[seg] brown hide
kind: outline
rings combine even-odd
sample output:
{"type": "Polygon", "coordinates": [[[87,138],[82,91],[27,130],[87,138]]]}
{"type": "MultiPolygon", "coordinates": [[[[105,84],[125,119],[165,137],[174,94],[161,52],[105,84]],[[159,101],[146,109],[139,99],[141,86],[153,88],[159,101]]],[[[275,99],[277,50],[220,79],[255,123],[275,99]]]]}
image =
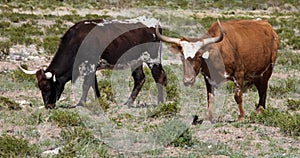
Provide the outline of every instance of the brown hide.
{"type": "Polygon", "coordinates": [[[260,106],[265,107],[268,81],[271,76],[277,53],[278,45],[278,38],[276,33],[268,22],[263,20],[232,20],[219,24],[216,22],[208,29],[208,33],[199,39],[198,42],[202,42],[209,38],[222,36],[223,33],[223,38],[215,43],[203,45],[198,48],[195,39],[184,38],[178,39],[158,35],[162,41],[175,44],[171,48],[177,48],[181,53],[184,72],[184,81],[185,85],[190,85],[194,83],[196,76],[200,73],[203,75],[206,83],[208,103],[207,114],[207,119],[212,120],[212,106],[214,98],[214,88],[218,86],[222,81],[230,80],[234,82],[234,98],[239,108],[239,120],[242,120],[244,116],[244,112],[242,104],[243,87],[244,81],[248,81],[256,86],[259,96],[259,102],[256,107],[258,112],[260,111],[260,106]],[[222,28],[222,34],[220,32],[220,28],[222,28]]]}
{"type": "MultiPolygon", "coordinates": [[[[277,42],[278,42],[277,36],[270,24],[266,21],[258,20],[260,21],[246,20],[234,20],[230,21],[224,22],[223,21],[222,26],[225,32],[224,39],[220,42],[215,44],[219,50],[222,56],[226,71],[229,75],[233,75],[236,70],[243,69],[245,74],[245,80],[251,80],[261,76],[272,63],[274,64],[276,58],[278,46],[277,42]]],[[[215,22],[208,31],[209,35],[213,37],[219,35],[219,28],[215,22]]],[[[209,46],[205,49],[211,49],[212,46],[209,46]]]]}

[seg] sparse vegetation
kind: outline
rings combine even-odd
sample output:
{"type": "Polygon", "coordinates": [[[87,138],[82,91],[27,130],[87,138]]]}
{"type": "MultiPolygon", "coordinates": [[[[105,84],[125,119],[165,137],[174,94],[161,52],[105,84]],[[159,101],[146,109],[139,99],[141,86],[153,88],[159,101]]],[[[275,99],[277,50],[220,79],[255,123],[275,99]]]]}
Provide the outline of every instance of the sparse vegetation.
{"type": "MultiPolygon", "coordinates": [[[[18,0],[14,1],[6,0],[0,4],[0,69],[0,133],[0,157],[168,157],[208,157],[212,156],[245,157],[299,157],[300,153],[299,142],[300,130],[299,69],[300,65],[299,12],[300,1],[279,0],[275,1],[251,1],[237,0],[230,2],[223,0],[216,1],[212,0],[201,1],[182,0],[168,1],[164,0],[152,1],[130,1],[126,0],[110,1],[99,0],[73,1],[68,0],[60,1],[30,1],[18,0]],[[113,71],[107,70],[100,71],[104,79],[98,80],[100,99],[82,108],[92,113],[87,114],[78,109],[65,109],[70,103],[69,89],[63,93],[56,109],[48,110],[42,108],[42,98],[36,85],[36,79],[34,75],[26,75],[16,68],[10,68],[8,62],[15,65],[26,61],[13,61],[10,57],[12,48],[17,45],[34,45],[39,50],[37,56],[45,58],[49,61],[52,55],[56,52],[61,37],[71,25],[81,20],[101,18],[108,19],[125,19],[141,15],[158,18],[167,25],[162,34],[169,36],[177,37],[194,33],[190,27],[183,30],[175,28],[184,24],[190,25],[198,24],[207,30],[218,17],[221,21],[233,19],[253,19],[260,18],[268,20],[273,26],[279,37],[279,52],[275,65],[274,74],[270,80],[268,90],[267,109],[263,110],[261,114],[254,113],[258,98],[256,89],[246,91],[243,98],[245,111],[248,116],[245,121],[229,123],[237,117],[237,108],[232,95],[234,83],[230,82],[225,83],[225,93],[223,107],[214,107],[214,111],[218,111],[217,122],[213,124],[205,123],[195,126],[189,126],[189,123],[177,121],[177,118],[183,118],[181,100],[188,101],[197,98],[198,109],[192,115],[197,115],[206,111],[206,97],[205,84],[200,74],[194,86],[200,91],[194,92],[180,89],[181,77],[172,71],[178,68],[182,71],[180,64],[163,65],[168,78],[168,84],[165,88],[165,102],[156,106],[147,105],[149,99],[156,101],[156,87],[149,68],[145,68],[146,81],[138,99],[135,107],[125,107],[117,103],[117,97],[110,79],[113,71]],[[150,133],[155,137],[161,148],[140,152],[122,151],[107,142],[105,137],[111,134],[111,128],[103,130],[106,125],[96,121],[103,121],[102,118],[107,118],[113,127],[119,130],[150,133]],[[58,154],[44,154],[54,149],[59,149],[58,154]],[[86,115],[92,117],[86,123],[86,115]],[[100,111],[104,111],[105,116],[101,117],[100,111]],[[190,24],[192,18],[195,23],[190,24]],[[146,95],[155,96],[151,98],[146,95]]],[[[38,67],[33,58],[28,60],[24,68],[38,67]]],[[[162,60],[174,60],[166,51],[170,50],[163,49],[162,60]]],[[[134,81],[130,79],[128,85],[130,91],[134,81]]],[[[218,101],[218,95],[214,98],[218,101]]],[[[41,60],[44,65],[48,64],[41,60]]],[[[136,139],[137,144],[141,143],[136,139]]]]}
{"type": "Polygon", "coordinates": [[[7,108],[11,110],[19,110],[21,109],[20,105],[12,100],[11,100],[8,98],[1,96],[0,97],[0,110],[3,108],[7,108]]]}
{"type": "Polygon", "coordinates": [[[31,152],[33,151],[32,146],[31,148],[27,140],[22,138],[18,138],[14,136],[7,135],[4,135],[0,136],[0,157],[24,157],[33,156],[31,152]]]}
{"type": "Polygon", "coordinates": [[[82,121],[77,111],[70,110],[58,109],[59,110],[55,110],[51,111],[49,118],[49,122],[50,121],[56,124],[61,127],[76,126],[78,126],[82,125],[82,121]]]}
{"type": "Polygon", "coordinates": [[[258,123],[260,123],[269,126],[279,127],[281,131],[288,135],[297,136],[299,136],[300,134],[300,115],[298,114],[291,114],[287,111],[280,110],[273,108],[268,108],[264,110],[263,110],[262,114],[260,114],[252,113],[250,116],[250,120],[255,122],[258,123]]]}

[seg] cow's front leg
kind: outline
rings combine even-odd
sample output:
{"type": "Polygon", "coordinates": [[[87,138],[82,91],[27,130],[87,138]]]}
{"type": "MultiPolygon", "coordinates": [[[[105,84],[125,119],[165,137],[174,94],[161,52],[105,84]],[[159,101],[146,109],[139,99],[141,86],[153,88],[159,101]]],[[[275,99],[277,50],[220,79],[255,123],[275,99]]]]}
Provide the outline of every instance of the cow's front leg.
{"type": "MultiPolygon", "coordinates": [[[[212,122],[213,118],[212,112],[213,108],[214,96],[214,88],[205,77],[206,88],[207,92],[207,104],[208,104],[206,112],[206,116],[205,120],[207,120],[211,122],[212,122]]],[[[198,120],[198,116],[195,116],[193,121],[192,123],[193,125],[200,124],[204,121],[202,120],[198,120]]]]}
{"type": "Polygon", "coordinates": [[[132,104],[135,100],[141,89],[145,81],[145,75],[143,71],[143,67],[142,65],[138,67],[132,72],[132,75],[134,79],[134,85],[133,89],[129,98],[125,104],[125,105],[129,105],[128,106],[132,104]]]}
{"type": "Polygon", "coordinates": [[[209,82],[206,78],[205,80],[207,92],[207,102],[208,106],[207,107],[207,111],[206,120],[208,120],[212,122],[213,117],[212,113],[213,109],[214,97],[214,88],[209,82]]]}
{"type": "Polygon", "coordinates": [[[161,64],[153,64],[152,67],[149,63],[148,65],[151,70],[152,76],[154,79],[155,80],[158,91],[158,104],[162,102],[164,102],[163,90],[163,86],[166,86],[167,84],[167,80],[166,75],[163,69],[161,64]]]}
{"type": "Polygon", "coordinates": [[[243,92],[243,80],[241,79],[237,80],[234,80],[234,98],[236,102],[238,105],[239,110],[239,114],[238,121],[242,121],[244,118],[244,112],[242,100],[243,92]]]}

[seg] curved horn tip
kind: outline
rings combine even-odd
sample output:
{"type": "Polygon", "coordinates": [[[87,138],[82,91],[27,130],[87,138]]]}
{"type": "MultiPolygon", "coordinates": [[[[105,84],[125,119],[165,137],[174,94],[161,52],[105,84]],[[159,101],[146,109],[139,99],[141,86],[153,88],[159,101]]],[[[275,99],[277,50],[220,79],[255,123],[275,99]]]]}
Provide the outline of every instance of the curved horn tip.
{"type": "Polygon", "coordinates": [[[34,71],[27,70],[22,67],[22,65],[18,65],[20,70],[26,74],[32,75],[36,74],[37,70],[32,70],[34,71]]]}

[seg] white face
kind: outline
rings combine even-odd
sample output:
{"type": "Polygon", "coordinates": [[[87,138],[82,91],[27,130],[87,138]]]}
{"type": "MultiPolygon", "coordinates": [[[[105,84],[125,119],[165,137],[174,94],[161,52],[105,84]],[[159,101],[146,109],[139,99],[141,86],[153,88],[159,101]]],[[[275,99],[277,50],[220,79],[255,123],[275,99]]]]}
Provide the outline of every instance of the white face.
{"type": "Polygon", "coordinates": [[[197,52],[201,47],[202,46],[202,42],[199,41],[195,42],[180,41],[180,44],[182,48],[184,57],[186,60],[188,57],[193,58],[194,58],[194,57],[197,52]]]}

